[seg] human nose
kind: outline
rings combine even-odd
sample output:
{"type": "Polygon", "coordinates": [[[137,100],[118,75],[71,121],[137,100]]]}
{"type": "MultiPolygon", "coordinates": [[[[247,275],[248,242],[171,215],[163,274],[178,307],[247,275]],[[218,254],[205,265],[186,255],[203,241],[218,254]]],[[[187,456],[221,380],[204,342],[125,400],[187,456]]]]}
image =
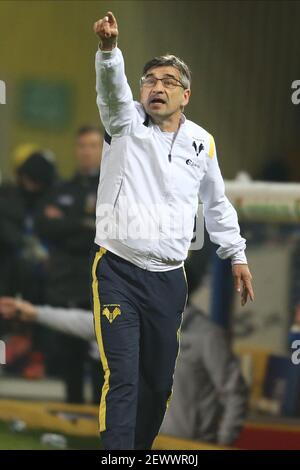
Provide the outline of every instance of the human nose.
{"type": "Polygon", "coordinates": [[[164,92],[164,88],[162,80],[158,79],[157,79],[155,84],[152,89],[152,91],[157,92],[164,92]]]}

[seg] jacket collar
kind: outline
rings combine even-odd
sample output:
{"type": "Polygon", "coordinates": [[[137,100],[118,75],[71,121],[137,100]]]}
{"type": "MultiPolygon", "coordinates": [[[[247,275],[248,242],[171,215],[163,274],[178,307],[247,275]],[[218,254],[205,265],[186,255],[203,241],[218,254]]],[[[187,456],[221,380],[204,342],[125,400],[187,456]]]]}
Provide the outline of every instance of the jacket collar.
{"type": "MultiPolygon", "coordinates": [[[[143,125],[146,125],[144,126],[149,127],[150,122],[151,122],[153,126],[153,124],[150,117],[146,112],[144,109],[144,120],[143,125]]],[[[184,124],[185,124],[186,120],[186,116],[182,113],[181,112],[180,121],[180,126],[184,124]]]]}

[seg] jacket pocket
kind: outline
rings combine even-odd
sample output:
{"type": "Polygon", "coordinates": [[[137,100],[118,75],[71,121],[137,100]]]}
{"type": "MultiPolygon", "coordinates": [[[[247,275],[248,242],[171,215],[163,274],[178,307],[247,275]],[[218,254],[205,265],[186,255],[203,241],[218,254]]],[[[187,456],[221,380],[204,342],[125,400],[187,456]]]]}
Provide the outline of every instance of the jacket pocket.
{"type": "Polygon", "coordinates": [[[116,205],[119,198],[123,183],[124,178],[122,178],[119,184],[119,187],[118,187],[116,195],[113,202],[113,212],[115,209],[116,205]]]}

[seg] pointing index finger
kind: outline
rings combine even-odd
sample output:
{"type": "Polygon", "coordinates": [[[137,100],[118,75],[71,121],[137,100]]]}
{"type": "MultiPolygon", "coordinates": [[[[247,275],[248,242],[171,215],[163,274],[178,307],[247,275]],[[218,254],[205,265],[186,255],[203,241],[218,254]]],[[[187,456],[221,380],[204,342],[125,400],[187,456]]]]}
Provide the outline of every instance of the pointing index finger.
{"type": "Polygon", "coordinates": [[[112,12],[110,11],[108,11],[107,14],[108,15],[104,18],[107,18],[107,22],[108,20],[110,24],[111,22],[111,24],[116,22],[116,20],[112,12]]]}

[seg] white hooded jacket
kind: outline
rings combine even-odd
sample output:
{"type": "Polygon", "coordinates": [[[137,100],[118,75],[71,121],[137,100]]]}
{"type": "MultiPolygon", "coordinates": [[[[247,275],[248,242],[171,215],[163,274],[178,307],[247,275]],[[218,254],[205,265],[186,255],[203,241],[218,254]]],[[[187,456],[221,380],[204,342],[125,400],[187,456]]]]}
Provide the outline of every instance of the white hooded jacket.
{"type": "Polygon", "coordinates": [[[220,171],[213,137],[201,127],[188,119],[182,114],[179,129],[176,133],[163,132],[159,127],[153,123],[139,102],[134,101],[125,73],[123,56],[120,48],[116,47],[111,51],[96,51],[96,78],[97,103],[103,125],[106,131],[103,149],[96,212],[96,243],[138,266],[151,271],[164,271],[181,267],[187,256],[193,234],[194,223],[199,199],[203,205],[203,212],[208,233],[212,242],[220,246],[216,252],[221,259],[231,258],[233,263],[247,263],[245,255],[245,239],[241,237],[236,211],[225,196],[223,179],[220,171]]]}

